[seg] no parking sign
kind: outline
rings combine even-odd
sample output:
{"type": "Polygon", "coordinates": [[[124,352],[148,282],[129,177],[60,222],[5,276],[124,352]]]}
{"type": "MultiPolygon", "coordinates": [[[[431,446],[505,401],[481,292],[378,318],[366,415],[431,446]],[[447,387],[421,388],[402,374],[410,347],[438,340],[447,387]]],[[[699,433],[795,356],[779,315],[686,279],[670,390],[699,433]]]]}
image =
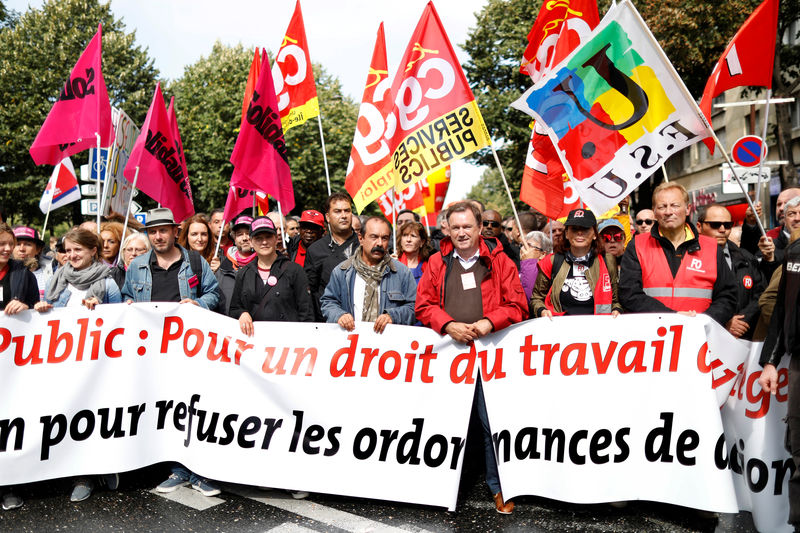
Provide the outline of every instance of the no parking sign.
{"type": "Polygon", "coordinates": [[[733,146],[731,155],[734,161],[738,164],[744,167],[753,167],[759,165],[760,161],[766,158],[767,154],[767,147],[760,137],[753,135],[749,135],[738,139],[733,146]]]}

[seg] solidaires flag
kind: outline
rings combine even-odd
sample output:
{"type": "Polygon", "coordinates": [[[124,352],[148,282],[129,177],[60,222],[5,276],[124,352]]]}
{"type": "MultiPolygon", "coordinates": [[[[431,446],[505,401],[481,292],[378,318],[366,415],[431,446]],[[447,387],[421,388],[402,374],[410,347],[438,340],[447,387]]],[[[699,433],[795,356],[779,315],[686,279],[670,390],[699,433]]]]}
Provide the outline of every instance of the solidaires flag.
{"type": "Polygon", "coordinates": [[[670,155],[704,138],[707,134],[707,128],[691,95],[632,4],[624,0],[610,10],[585,42],[512,105],[542,122],[583,201],[596,213],[603,213],[615,205],[658,169],[670,155]]]}

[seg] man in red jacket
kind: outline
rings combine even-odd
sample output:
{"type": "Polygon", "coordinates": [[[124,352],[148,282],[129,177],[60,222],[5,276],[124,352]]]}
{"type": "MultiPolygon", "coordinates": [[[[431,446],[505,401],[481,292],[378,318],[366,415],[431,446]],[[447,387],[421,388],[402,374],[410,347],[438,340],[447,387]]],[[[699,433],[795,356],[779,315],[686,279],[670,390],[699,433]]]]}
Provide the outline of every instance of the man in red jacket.
{"type": "MultiPolygon", "coordinates": [[[[502,245],[494,238],[483,240],[481,236],[482,217],[479,208],[468,202],[459,202],[448,208],[446,215],[450,234],[440,242],[440,252],[431,257],[417,289],[416,316],[421,323],[441,334],[447,334],[458,343],[467,343],[528,318],[528,304],[514,263],[503,251],[502,245]]],[[[503,499],[481,383],[478,379],[476,390],[477,400],[474,405],[483,428],[487,483],[493,494],[497,512],[510,515],[515,505],[503,499]]]]}

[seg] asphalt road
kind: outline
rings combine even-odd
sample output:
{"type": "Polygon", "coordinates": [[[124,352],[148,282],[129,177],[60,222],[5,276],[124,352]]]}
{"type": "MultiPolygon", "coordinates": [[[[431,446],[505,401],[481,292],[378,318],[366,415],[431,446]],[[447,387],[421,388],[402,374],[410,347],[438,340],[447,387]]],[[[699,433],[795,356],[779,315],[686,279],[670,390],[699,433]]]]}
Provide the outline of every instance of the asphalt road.
{"type": "Polygon", "coordinates": [[[144,470],[122,474],[120,488],[116,491],[98,489],[89,500],[79,503],[69,502],[71,480],[57,480],[26,485],[17,489],[26,501],[21,509],[0,512],[0,532],[150,532],[173,531],[242,533],[247,532],[295,533],[322,532],[364,532],[377,531],[425,533],[458,531],[553,532],[576,531],[605,532],[684,532],[693,531],[746,532],[755,531],[748,513],[710,518],[686,508],[651,502],[631,502],[625,509],[615,509],[608,505],[577,505],[532,497],[518,498],[515,513],[507,516],[497,514],[481,475],[476,469],[465,468],[457,510],[453,513],[437,508],[380,501],[315,494],[304,500],[295,500],[284,491],[225,484],[221,496],[206,498],[187,486],[169,495],[156,494],[153,489],[169,472],[165,465],[154,465],[144,470]]]}

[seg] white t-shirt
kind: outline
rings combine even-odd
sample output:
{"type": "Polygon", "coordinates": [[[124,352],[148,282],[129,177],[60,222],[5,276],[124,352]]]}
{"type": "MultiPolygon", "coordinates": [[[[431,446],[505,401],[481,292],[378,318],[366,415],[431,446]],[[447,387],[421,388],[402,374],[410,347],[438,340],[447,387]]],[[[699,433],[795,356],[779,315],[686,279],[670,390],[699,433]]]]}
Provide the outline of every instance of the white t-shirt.
{"type": "Polygon", "coordinates": [[[358,322],[362,322],[363,306],[366,288],[366,281],[357,273],[354,274],[355,279],[354,281],[353,300],[354,320],[358,322]]]}
{"type": "Polygon", "coordinates": [[[86,297],[88,290],[81,290],[71,284],[68,284],[67,289],[70,293],[70,298],[65,306],[70,307],[77,307],[81,306],[83,301],[86,297]]]}

